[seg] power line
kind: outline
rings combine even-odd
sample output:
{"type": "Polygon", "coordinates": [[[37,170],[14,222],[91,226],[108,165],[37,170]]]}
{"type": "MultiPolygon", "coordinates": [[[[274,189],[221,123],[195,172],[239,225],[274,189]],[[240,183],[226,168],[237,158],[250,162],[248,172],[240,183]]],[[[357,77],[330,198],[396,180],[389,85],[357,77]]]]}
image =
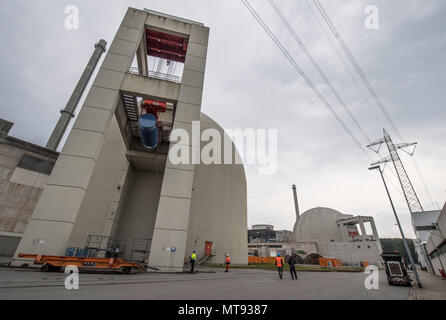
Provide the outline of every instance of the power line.
{"type": "MultiPolygon", "coordinates": [[[[342,37],[334,25],[332,21],[319,1],[320,0],[313,0],[313,2],[319,11],[321,15],[327,24],[341,46],[362,80],[373,98],[383,114],[392,127],[395,132],[401,141],[404,140],[401,135],[395,124],[386,110],[382,102],[374,90],[364,73],[351,53],[349,49],[345,43],[342,37]]],[[[412,160],[425,190],[433,206],[436,207],[425,182],[425,180],[414,158],[411,157],[412,160]]]]}
{"type": "MultiPolygon", "coordinates": [[[[250,12],[257,21],[268,35],[278,47],[294,67],[304,79],[331,112],[338,122],[344,129],[347,133],[363,152],[368,159],[372,161],[372,159],[368,153],[364,150],[362,146],[353,134],[348,128],[342,120],[337,114],[332,107],[324,98],[321,94],[315,87],[311,81],[306,75],[295,61],[273,33],[251,5],[245,0],[241,0],[243,4],[247,7],[250,12]]],[[[401,191],[391,182],[392,187],[402,196],[401,191]]]]}
{"type": "Polygon", "coordinates": [[[285,26],[299,45],[304,52],[307,57],[311,62],[314,67],[330,89],[340,103],[346,111],[357,127],[369,143],[371,143],[370,139],[361,126],[358,121],[352,113],[348,106],[341,97],[330,81],[326,75],[315,60],[307,48],[302,41],[283,14],[274,2],[274,0],[267,0],[273,9],[281,19],[285,26]]]}
{"type": "Polygon", "coordinates": [[[330,18],[318,0],[313,0],[313,2],[318,9],[322,16],[325,21],[336,38],[346,54],[349,59],[355,68],[368,90],[374,100],[387,120],[390,124],[400,139],[403,140],[403,139],[390,116],[386,110],[382,102],[376,93],[362,70],[351,53],[349,49],[345,43],[342,37],[332,22],[330,18]]]}
{"type": "Polygon", "coordinates": [[[420,178],[426,192],[429,199],[434,207],[436,207],[440,210],[441,210],[439,206],[438,207],[438,203],[436,204],[435,204],[431,195],[429,191],[426,183],[424,178],[422,174],[414,157],[412,155],[411,158],[412,159],[417,172],[420,178]]]}
{"type": "Polygon", "coordinates": [[[369,99],[368,99],[363,91],[359,85],[357,80],[354,76],[347,64],[345,60],[341,55],[338,49],[335,45],[333,41],[326,30],[322,25],[322,23],[310,4],[309,5],[309,0],[305,0],[306,4],[312,13],[320,28],[323,32],[330,43],[335,52],[338,57],[351,78],[357,90],[358,91],[365,101],[369,109],[372,113],[377,121],[380,123],[383,128],[384,126],[381,120],[370,103],[369,99]]]}
{"type": "Polygon", "coordinates": [[[342,120],[327,100],[323,96],[315,86],[310,79],[296,62],[288,52],[270,29],[247,0],[241,0],[241,1],[264,30],[289,61],[310,87],[319,98],[329,110],[336,119],[341,126],[360,149],[366,156],[370,161],[371,159],[370,155],[366,152],[361,144],[347,126],[342,120]]]}
{"type": "MultiPolygon", "coordinates": [[[[346,62],[333,42],[331,38],[328,33],[322,25],[322,23],[310,4],[309,5],[309,0],[305,0],[306,4],[312,13],[320,28],[323,32],[330,43],[336,54],[343,65],[345,69],[350,76],[356,88],[365,101],[368,106],[369,110],[371,111],[375,118],[380,124],[383,128],[385,127],[381,120],[378,116],[365,94],[359,85],[357,80],[352,73],[346,62]]],[[[403,198],[405,197],[402,192],[395,184],[392,180],[388,179],[389,182],[393,189],[403,198]]],[[[390,171],[393,176],[397,179],[396,172],[390,171]]],[[[386,174],[383,169],[383,175],[388,178],[386,174]]],[[[379,149],[376,153],[380,155],[379,149]]]]}
{"type": "MultiPolygon", "coordinates": [[[[345,69],[350,76],[357,90],[365,101],[369,109],[372,113],[377,121],[379,122],[382,127],[384,127],[384,125],[372,106],[369,101],[365,94],[359,85],[357,80],[354,76],[347,64],[325,29],[322,25],[322,23],[319,18],[314,11],[312,7],[309,3],[309,0],[305,0],[307,6],[312,13],[320,28],[324,32],[325,36],[330,43],[336,54],[343,65],[345,69]]],[[[391,179],[389,179],[383,168],[383,174],[390,184],[395,191],[399,194],[402,199],[404,198],[404,194],[402,192],[395,184],[391,179]]],[[[390,172],[396,179],[397,177],[396,173],[391,170],[390,172]]],[[[381,155],[379,150],[375,152],[380,155],[381,155]]]]}

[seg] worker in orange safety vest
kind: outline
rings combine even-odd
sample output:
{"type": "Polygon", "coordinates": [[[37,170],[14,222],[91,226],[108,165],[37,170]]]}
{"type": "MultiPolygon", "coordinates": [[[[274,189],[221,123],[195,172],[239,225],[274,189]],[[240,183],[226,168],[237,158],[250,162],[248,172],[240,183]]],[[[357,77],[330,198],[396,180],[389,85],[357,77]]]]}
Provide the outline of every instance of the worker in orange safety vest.
{"type": "Polygon", "coordinates": [[[230,259],[228,254],[226,252],[225,257],[225,261],[226,267],[225,272],[229,272],[230,259]]]}
{"type": "Polygon", "coordinates": [[[282,280],[283,275],[283,271],[284,261],[280,254],[279,252],[275,260],[275,264],[277,268],[279,275],[280,279],[282,280]]]}

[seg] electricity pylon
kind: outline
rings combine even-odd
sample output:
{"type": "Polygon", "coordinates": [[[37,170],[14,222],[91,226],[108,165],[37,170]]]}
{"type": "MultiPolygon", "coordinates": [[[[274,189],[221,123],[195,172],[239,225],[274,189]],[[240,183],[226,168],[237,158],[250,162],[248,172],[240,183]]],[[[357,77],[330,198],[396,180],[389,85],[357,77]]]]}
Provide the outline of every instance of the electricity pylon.
{"type": "MultiPolygon", "coordinates": [[[[418,143],[406,143],[394,144],[392,141],[390,136],[384,128],[384,137],[377,141],[367,146],[367,147],[376,152],[378,152],[371,147],[379,146],[378,151],[382,144],[386,144],[389,152],[389,155],[382,159],[370,165],[374,166],[390,162],[393,162],[401,187],[408,206],[411,213],[418,212],[424,212],[423,208],[411,182],[402,162],[397,151],[397,150],[412,146],[416,146],[418,143]]],[[[414,149],[411,155],[416,150],[414,149]]]]}
{"type": "MultiPolygon", "coordinates": [[[[369,168],[369,170],[375,169],[379,169],[383,181],[400,231],[405,248],[407,254],[414,272],[418,287],[422,287],[414,261],[406,240],[398,217],[385,181],[382,170],[379,165],[384,163],[393,162],[401,187],[409,209],[410,213],[418,212],[422,212],[423,210],[422,206],[406,171],[397,151],[400,149],[406,152],[408,152],[403,149],[410,146],[416,146],[417,143],[408,143],[394,144],[392,141],[390,136],[384,128],[384,137],[377,141],[366,146],[377,153],[382,145],[386,144],[389,152],[388,156],[372,164],[373,167],[369,168]],[[374,150],[372,146],[379,146],[378,150],[374,150]]],[[[427,261],[428,257],[425,255],[423,258],[427,261]]],[[[415,151],[415,147],[412,153],[415,151]]],[[[418,258],[420,261],[420,256],[418,258]]]]}

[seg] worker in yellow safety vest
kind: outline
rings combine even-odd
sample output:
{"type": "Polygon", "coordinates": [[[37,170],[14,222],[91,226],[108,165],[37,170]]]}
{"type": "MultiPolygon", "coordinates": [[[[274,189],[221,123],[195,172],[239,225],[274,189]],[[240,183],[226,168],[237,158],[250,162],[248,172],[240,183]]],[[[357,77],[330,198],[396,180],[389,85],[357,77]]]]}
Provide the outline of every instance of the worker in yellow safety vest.
{"type": "Polygon", "coordinates": [[[225,272],[229,272],[230,259],[228,254],[226,252],[225,257],[225,261],[226,267],[225,272]]]}
{"type": "Polygon", "coordinates": [[[196,250],[193,250],[193,252],[190,259],[191,267],[191,271],[189,271],[193,273],[194,272],[194,268],[197,257],[196,254],[196,250]]]}
{"type": "Polygon", "coordinates": [[[279,252],[275,260],[275,264],[277,268],[279,275],[279,276],[282,281],[283,271],[284,261],[279,252]]]}

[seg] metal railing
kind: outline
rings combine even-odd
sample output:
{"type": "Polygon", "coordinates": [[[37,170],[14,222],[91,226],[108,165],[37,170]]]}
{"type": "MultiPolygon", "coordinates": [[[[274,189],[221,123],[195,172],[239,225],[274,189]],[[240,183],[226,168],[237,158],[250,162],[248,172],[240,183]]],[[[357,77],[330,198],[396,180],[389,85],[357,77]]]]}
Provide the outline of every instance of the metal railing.
{"type": "Polygon", "coordinates": [[[152,78],[168,81],[177,83],[181,83],[182,79],[181,77],[164,73],[157,72],[149,70],[144,70],[139,68],[133,67],[128,71],[129,74],[141,76],[141,77],[152,78]]]}

